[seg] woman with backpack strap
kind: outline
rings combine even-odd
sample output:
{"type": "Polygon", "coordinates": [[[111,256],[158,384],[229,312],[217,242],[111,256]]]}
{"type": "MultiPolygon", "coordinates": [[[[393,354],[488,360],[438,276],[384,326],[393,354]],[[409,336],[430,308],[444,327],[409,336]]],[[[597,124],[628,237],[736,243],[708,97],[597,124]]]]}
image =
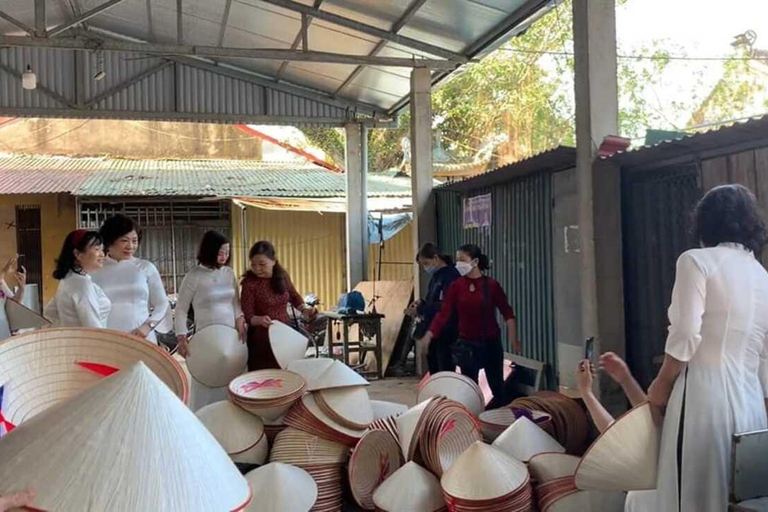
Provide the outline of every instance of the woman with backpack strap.
{"type": "Polygon", "coordinates": [[[456,253],[456,268],[462,276],[449,287],[441,310],[432,322],[428,331],[420,341],[428,347],[432,340],[440,336],[443,330],[449,322],[452,314],[456,314],[458,319],[458,339],[452,351],[455,364],[461,367],[462,374],[477,382],[480,368],[484,369],[489,386],[494,396],[489,408],[505,405],[504,380],[503,374],[504,354],[500,330],[496,317],[497,308],[505,320],[510,344],[516,354],[521,353],[521,346],[518,339],[515,315],[500,284],[492,278],[485,276],[483,272],[489,270],[489,260],[477,245],[463,245],[456,253]]]}

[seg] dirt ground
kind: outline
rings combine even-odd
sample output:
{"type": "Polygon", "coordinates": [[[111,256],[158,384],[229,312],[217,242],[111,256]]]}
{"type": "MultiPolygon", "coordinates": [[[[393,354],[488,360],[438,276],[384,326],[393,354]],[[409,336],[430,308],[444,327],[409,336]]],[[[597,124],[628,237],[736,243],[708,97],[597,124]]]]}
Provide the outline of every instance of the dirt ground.
{"type": "Polygon", "coordinates": [[[419,381],[416,377],[405,377],[403,378],[387,378],[380,380],[371,381],[371,384],[368,389],[370,398],[374,400],[390,401],[407,405],[410,407],[416,405],[416,388],[419,381]]]}

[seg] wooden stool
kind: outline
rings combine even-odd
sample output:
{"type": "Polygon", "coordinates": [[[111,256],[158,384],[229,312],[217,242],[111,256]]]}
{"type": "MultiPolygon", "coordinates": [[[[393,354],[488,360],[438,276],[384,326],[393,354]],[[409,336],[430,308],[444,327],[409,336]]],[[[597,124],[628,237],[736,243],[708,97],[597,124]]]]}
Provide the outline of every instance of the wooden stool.
{"type": "Polygon", "coordinates": [[[335,358],[334,347],[342,347],[342,360],[347,365],[352,367],[350,363],[350,354],[359,353],[359,363],[353,367],[358,373],[367,377],[374,376],[379,379],[383,379],[382,364],[382,335],[381,322],[385,315],[378,314],[341,314],[330,312],[323,312],[329,320],[327,328],[328,357],[335,358]],[[377,362],[375,371],[365,371],[365,364],[366,354],[370,351],[374,352],[377,362]],[[342,325],[342,334],[340,342],[334,342],[333,325],[339,321],[342,325]],[[357,339],[351,340],[350,336],[351,326],[358,325],[357,339]]]}

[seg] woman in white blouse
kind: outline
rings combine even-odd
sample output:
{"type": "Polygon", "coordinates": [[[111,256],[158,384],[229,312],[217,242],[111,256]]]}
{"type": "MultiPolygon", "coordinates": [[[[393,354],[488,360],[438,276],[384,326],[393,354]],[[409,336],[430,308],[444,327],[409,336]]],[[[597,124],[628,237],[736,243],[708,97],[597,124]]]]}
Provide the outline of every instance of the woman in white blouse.
{"type": "Polygon", "coordinates": [[[99,235],[96,231],[77,230],[70,233],[66,238],[61,251],[53,277],[60,282],[55,297],[45,306],[44,315],[57,327],[79,327],[106,328],[111,306],[110,300],[99,286],[92,281],[91,275],[102,268],[104,260],[103,246],[99,235]]]}
{"type": "MultiPolygon", "coordinates": [[[[175,310],[175,328],[178,344],[178,352],[183,356],[188,355],[188,330],[187,323],[191,306],[194,312],[196,330],[212,325],[225,325],[236,329],[245,343],[246,327],[240,304],[238,279],[229,264],[231,249],[230,241],[217,231],[208,231],[203,236],[198,253],[198,266],[192,269],[182,281],[175,310]]],[[[226,388],[216,389],[208,388],[192,379],[190,407],[194,410],[216,401],[226,399],[226,388]]]]}
{"type": "Polygon", "coordinates": [[[658,477],[656,511],[675,512],[721,512],[728,509],[732,434],[767,429],[768,381],[768,274],[756,257],[768,240],[768,231],[759,210],[755,196],[742,185],[729,185],[712,189],[698,204],[695,217],[695,235],[703,248],[685,252],[678,261],[676,279],[669,312],[670,324],[663,365],[648,393],[650,401],[664,413],[658,477]]]}
{"type": "Polygon", "coordinates": [[[107,324],[108,328],[133,334],[157,345],[155,330],[158,323],[162,321],[169,309],[169,302],[159,272],[151,262],[135,257],[139,242],[139,227],[129,218],[123,215],[117,215],[105,220],[100,232],[107,254],[103,268],[93,275],[93,281],[102,288],[111,301],[113,306],[107,324]]]}
{"type": "Polygon", "coordinates": [[[6,313],[5,306],[8,299],[22,302],[26,281],[26,273],[24,269],[18,265],[18,254],[6,263],[0,270],[0,340],[8,338],[11,334],[10,327],[6,313]],[[12,273],[17,283],[17,287],[15,291],[10,288],[6,282],[5,277],[10,273],[12,273]]]}

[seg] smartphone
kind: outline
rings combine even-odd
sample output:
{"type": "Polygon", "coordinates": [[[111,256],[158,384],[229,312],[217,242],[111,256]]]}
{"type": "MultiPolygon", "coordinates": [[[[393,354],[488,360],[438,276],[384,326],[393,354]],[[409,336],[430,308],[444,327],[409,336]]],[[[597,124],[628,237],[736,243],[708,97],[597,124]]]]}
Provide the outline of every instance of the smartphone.
{"type": "Polygon", "coordinates": [[[595,341],[594,337],[591,337],[586,340],[585,347],[585,359],[592,361],[594,352],[594,341],[595,341]]]}

